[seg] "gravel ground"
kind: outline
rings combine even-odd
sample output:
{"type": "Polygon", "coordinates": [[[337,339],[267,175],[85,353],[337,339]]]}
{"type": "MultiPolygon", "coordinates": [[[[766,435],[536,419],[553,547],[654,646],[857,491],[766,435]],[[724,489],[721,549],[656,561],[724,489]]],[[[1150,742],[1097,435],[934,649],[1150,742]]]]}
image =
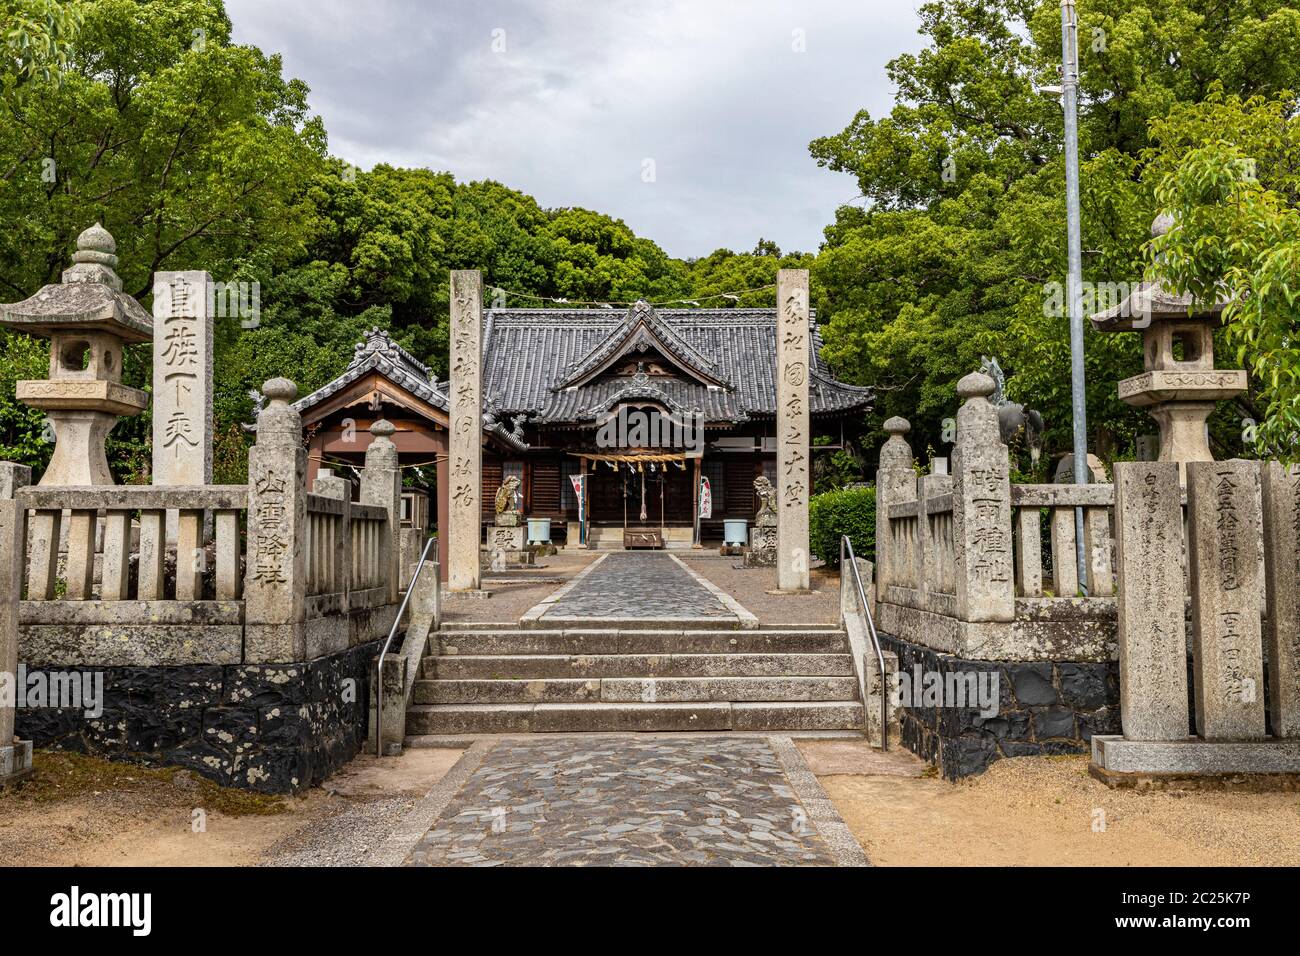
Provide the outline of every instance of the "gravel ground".
{"type": "Polygon", "coordinates": [[[1252,793],[1112,790],[1087,775],[1088,756],[1009,758],[995,762],[985,774],[954,785],[933,776],[834,774],[818,778],[874,865],[996,866],[1011,865],[1202,866],[1300,866],[1300,795],[1293,793],[1252,793]]]}
{"type": "Polygon", "coordinates": [[[756,616],[762,624],[833,623],[839,622],[839,577],[837,572],[819,568],[812,569],[810,581],[813,593],[806,595],[784,595],[767,593],[777,588],[776,570],[771,568],[737,568],[743,559],[689,551],[674,551],[673,553],[756,616]]]}
{"type": "Polygon", "coordinates": [[[460,622],[517,622],[525,613],[560,587],[560,582],[567,581],[597,558],[601,553],[584,551],[562,552],[556,555],[539,559],[541,567],[536,570],[496,573],[484,571],[484,589],[491,593],[487,598],[458,596],[444,591],[443,617],[446,626],[453,627],[460,622]]]}
{"type": "Polygon", "coordinates": [[[420,798],[408,795],[389,799],[370,800],[332,807],[326,815],[267,848],[261,866],[284,867],[309,866],[337,867],[362,865],[365,858],[413,808],[420,798]]]}

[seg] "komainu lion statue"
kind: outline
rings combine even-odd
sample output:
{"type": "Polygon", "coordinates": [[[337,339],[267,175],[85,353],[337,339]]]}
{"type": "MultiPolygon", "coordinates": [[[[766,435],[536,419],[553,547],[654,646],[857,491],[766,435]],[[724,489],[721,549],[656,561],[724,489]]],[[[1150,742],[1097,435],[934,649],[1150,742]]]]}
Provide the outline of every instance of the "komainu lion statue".
{"type": "Polygon", "coordinates": [[[519,488],[521,483],[518,476],[509,476],[504,480],[495,497],[495,513],[499,515],[519,511],[519,488]]]}
{"type": "Polygon", "coordinates": [[[756,519],[756,525],[762,525],[769,523],[775,523],[777,517],[773,503],[776,492],[770,480],[765,476],[759,476],[753,481],[755,492],[760,500],[760,507],[756,519]]]}

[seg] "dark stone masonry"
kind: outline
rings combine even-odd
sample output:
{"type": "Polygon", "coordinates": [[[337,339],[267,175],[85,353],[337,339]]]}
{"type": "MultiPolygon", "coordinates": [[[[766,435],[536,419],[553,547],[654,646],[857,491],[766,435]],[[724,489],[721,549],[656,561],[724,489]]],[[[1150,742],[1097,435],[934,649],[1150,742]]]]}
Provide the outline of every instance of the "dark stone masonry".
{"type": "Polygon", "coordinates": [[[905,747],[938,767],[945,778],[952,780],[984,772],[991,763],[1002,757],[1087,753],[1092,735],[1120,733],[1118,664],[1108,663],[971,661],[951,656],[881,633],[882,646],[897,653],[900,673],[912,673],[917,666],[922,673],[997,673],[1000,696],[997,716],[982,717],[977,707],[913,707],[905,700],[900,710],[901,738],[905,747]]]}
{"type": "Polygon", "coordinates": [[[33,740],[36,747],[89,753],[109,758],[188,768],[222,785],[275,794],[298,793],[320,783],[354,757],[365,743],[368,721],[368,684],[371,661],[378,651],[377,641],[310,662],[273,665],[214,665],[100,668],[104,675],[103,714],[97,719],[86,718],[81,710],[20,709],[17,714],[18,736],[33,740]]]}

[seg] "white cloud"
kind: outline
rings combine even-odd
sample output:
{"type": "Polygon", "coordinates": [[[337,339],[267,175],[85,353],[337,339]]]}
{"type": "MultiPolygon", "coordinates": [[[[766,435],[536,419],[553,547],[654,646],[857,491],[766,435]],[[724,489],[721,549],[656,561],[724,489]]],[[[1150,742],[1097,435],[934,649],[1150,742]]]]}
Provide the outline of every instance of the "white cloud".
{"type": "Polygon", "coordinates": [[[225,0],[238,39],[284,55],[285,71],[312,86],[311,105],[326,120],[332,152],[367,169],[376,162],[450,170],[459,180],[494,179],[534,195],[545,206],[583,206],[618,217],[677,256],[704,256],[720,246],[747,251],[762,236],[790,249],[815,249],[837,206],[857,193],[852,178],[818,168],[806,150],[810,139],[838,132],[862,106],[877,116],[889,109],[893,92],[883,68],[888,59],[919,46],[911,0],[547,0],[543,2],[371,0],[364,4],[334,0],[225,0]],[[655,161],[656,182],[641,179],[645,159],[655,161]],[[801,31],[805,51],[796,52],[796,30],[801,31]],[[494,52],[493,41],[504,37],[505,52],[494,52]]]}

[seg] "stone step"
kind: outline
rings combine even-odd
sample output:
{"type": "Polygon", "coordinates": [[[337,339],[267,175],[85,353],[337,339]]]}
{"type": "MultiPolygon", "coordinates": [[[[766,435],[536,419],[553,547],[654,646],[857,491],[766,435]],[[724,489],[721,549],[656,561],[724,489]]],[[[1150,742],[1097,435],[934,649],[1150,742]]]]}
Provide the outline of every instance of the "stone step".
{"type": "Polygon", "coordinates": [[[721,631],[668,629],[664,630],[601,630],[568,629],[564,630],[512,630],[478,631],[450,630],[438,633],[439,653],[450,656],[578,655],[750,654],[839,654],[848,652],[847,638],[842,631],[821,630],[721,631]]]}
{"type": "Polygon", "coordinates": [[[611,678],[592,680],[558,679],[519,680],[502,679],[472,680],[422,680],[415,683],[413,699],[416,704],[573,703],[600,701],[610,703],[768,702],[813,701],[852,701],[857,697],[858,685],[855,677],[781,677],[611,678]]]}
{"type": "Polygon", "coordinates": [[[407,715],[407,734],[414,736],[434,734],[559,733],[720,731],[861,731],[864,722],[861,704],[854,702],[760,702],[750,703],[698,702],[694,703],[582,703],[414,705],[407,715]]]}
{"type": "Polygon", "coordinates": [[[426,679],[584,679],[650,677],[764,677],[787,676],[855,676],[851,655],[846,654],[734,654],[519,655],[449,656],[425,658],[421,676],[426,679]]]}

